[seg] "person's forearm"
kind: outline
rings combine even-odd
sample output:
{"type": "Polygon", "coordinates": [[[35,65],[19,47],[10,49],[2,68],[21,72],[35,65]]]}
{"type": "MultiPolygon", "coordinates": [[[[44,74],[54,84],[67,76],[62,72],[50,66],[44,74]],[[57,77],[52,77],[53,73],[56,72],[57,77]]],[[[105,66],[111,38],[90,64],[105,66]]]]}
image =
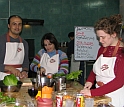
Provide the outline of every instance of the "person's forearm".
{"type": "Polygon", "coordinates": [[[88,82],[92,82],[94,85],[95,77],[96,76],[93,71],[91,71],[86,81],[88,82]]]}
{"type": "Polygon", "coordinates": [[[31,64],[30,63],[30,67],[31,71],[33,71],[37,72],[37,66],[39,63],[37,57],[35,56],[31,64]]]}
{"type": "Polygon", "coordinates": [[[69,59],[65,58],[60,61],[60,66],[59,64],[60,68],[59,66],[59,72],[64,72],[66,75],[68,72],[68,60],[69,59]]]}
{"type": "Polygon", "coordinates": [[[4,71],[12,71],[13,68],[14,67],[10,66],[5,65],[4,71]]]}
{"type": "Polygon", "coordinates": [[[30,63],[30,67],[31,71],[37,72],[37,67],[40,62],[40,60],[43,54],[42,51],[39,51],[35,56],[31,64],[30,63]]]}

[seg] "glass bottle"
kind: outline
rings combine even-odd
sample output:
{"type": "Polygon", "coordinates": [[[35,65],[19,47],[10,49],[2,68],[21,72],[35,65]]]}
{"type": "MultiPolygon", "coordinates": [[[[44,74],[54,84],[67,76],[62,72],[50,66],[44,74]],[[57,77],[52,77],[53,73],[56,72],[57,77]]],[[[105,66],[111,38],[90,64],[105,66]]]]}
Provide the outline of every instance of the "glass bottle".
{"type": "Polygon", "coordinates": [[[38,97],[42,97],[41,94],[41,80],[40,67],[41,69],[40,64],[38,64],[37,71],[37,77],[36,75],[37,82],[38,92],[36,96],[36,99],[38,97]]]}
{"type": "Polygon", "coordinates": [[[39,89],[41,86],[41,81],[40,77],[41,79],[40,70],[40,64],[38,64],[37,71],[37,78],[36,76],[37,80],[37,85],[39,89]]]}

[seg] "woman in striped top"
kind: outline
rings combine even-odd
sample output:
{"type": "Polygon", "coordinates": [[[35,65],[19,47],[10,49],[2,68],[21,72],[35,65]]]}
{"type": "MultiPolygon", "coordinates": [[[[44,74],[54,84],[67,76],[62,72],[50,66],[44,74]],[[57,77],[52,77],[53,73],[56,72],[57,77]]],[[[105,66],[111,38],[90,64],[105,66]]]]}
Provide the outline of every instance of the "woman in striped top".
{"type": "Polygon", "coordinates": [[[40,71],[42,72],[40,73],[45,72],[46,74],[49,73],[53,73],[51,74],[58,73],[63,73],[67,74],[68,72],[68,59],[66,53],[62,52],[64,51],[58,50],[59,47],[58,42],[54,35],[51,33],[46,33],[41,40],[41,44],[44,49],[41,49],[35,56],[30,66],[30,69],[35,72],[37,72],[37,68],[39,63],[41,68],[40,71]]]}

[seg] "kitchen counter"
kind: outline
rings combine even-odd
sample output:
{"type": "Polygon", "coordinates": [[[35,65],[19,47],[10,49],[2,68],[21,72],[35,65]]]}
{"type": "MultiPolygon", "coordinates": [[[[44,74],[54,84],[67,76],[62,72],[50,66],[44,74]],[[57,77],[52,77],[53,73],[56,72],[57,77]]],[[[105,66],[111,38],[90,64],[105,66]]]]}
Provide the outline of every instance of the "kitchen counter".
{"type": "MultiPolygon", "coordinates": [[[[83,89],[83,86],[79,83],[75,81],[76,82],[71,82],[67,84],[67,89],[65,90],[70,91],[81,93],[80,92],[80,90],[83,89]],[[69,85],[69,86],[68,87],[68,85],[69,85]]],[[[106,104],[110,102],[111,102],[111,98],[107,96],[96,96],[98,97],[94,97],[94,107],[98,107],[96,105],[100,104],[98,103],[100,102],[106,104]]],[[[112,106],[111,105],[111,107],[112,107],[112,106]]]]}
{"type": "MultiPolygon", "coordinates": [[[[32,103],[32,99],[31,98],[28,94],[28,86],[32,85],[31,84],[31,82],[29,78],[24,80],[23,79],[23,84],[19,92],[7,93],[6,94],[10,96],[15,97],[20,100],[22,101],[26,101],[30,103],[32,103]]],[[[83,89],[83,86],[77,82],[71,82],[70,84],[69,82],[69,86],[67,83],[67,92],[68,90],[71,91],[69,90],[73,91],[80,92],[81,89],[83,89]]],[[[97,102],[102,102],[107,103],[111,101],[111,98],[110,98],[106,96],[99,96],[101,97],[97,97],[93,98],[95,99],[94,105],[96,105],[99,103],[97,102]]],[[[33,102],[35,105],[37,107],[36,105],[37,105],[35,100],[34,102],[33,100],[33,102]]],[[[97,106],[93,106],[95,107],[97,106]]]]}

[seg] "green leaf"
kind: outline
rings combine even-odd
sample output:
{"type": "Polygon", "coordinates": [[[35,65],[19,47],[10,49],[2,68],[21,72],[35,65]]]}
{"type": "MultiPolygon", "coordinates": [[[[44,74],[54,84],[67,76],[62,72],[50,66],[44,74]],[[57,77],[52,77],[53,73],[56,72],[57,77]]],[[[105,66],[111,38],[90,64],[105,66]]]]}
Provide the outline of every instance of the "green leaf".
{"type": "Polygon", "coordinates": [[[53,78],[58,77],[65,76],[67,80],[78,80],[79,78],[79,77],[83,71],[81,70],[77,70],[79,71],[75,71],[68,73],[70,74],[59,73],[53,74],[53,78]]]}
{"type": "Polygon", "coordinates": [[[77,70],[79,71],[74,71],[66,75],[66,79],[69,80],[78,80],[80,75],[81,75],[82,71],[83,70],[77,70]]]}
{"type": "Polygon", "coordinates": [[[5,76],[3,80],[3,82],[6,86],[13,85],[17,85],[18,80],[14,74],[10,74],[10,75],[5,76]]]}

